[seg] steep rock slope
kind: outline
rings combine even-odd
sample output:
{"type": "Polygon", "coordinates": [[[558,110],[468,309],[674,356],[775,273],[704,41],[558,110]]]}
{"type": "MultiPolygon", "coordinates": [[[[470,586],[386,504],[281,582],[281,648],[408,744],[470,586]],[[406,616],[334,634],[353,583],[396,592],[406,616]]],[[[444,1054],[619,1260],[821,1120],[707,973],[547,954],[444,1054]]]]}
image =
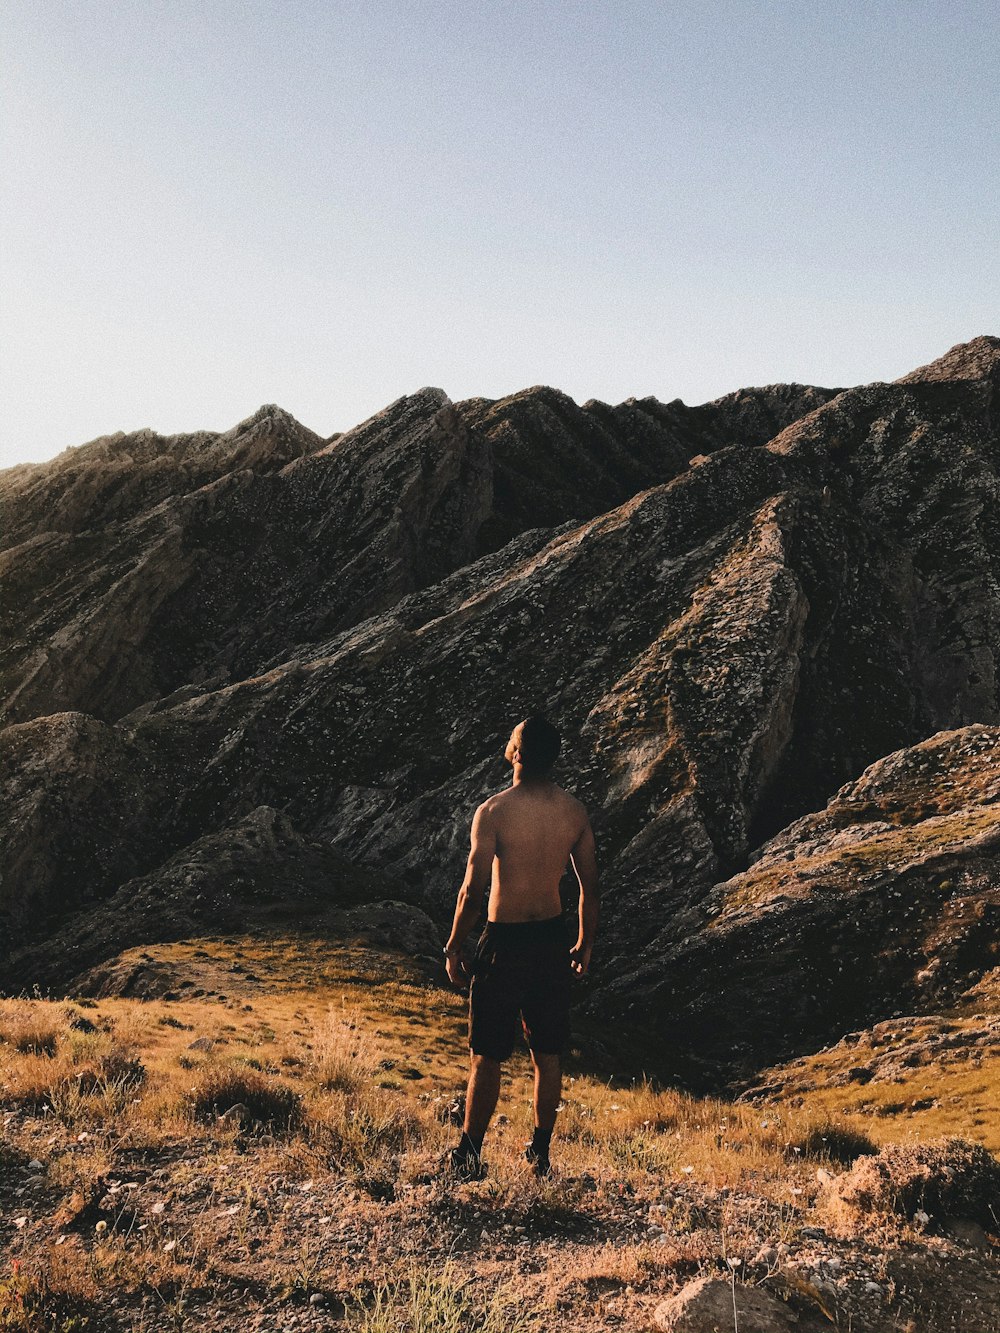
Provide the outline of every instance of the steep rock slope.
{"type": "Polygon", "coordinates": [[[813,1050],[837,1036],[891,1015],[938,1011],[955,1002],[995,968],[1000,954],[1000,728],[972,726],[936,736],[877,761],[857,780],[840,789],[824,810],[801,818],[761,848],[749,869],[718,885],[684,919],[668,922],[641,965],[605,985],[601,1006],[625,1014],[656,1013],[660,1043],[697,1050],[707,1062],[738,1076],[790,1055],[813,1050]]]}
{"type": "MultiPolygon", "coordinates": [[[[791,576],[784,571],[774,496],[789,469],[784,461],[758,450],[749,463],[736,447],[599,518],[550,538],[536,531],[279,668],[230,687],[139,711],[114,727],[76,712],[9,726],[0,735],[10,766],[9,866],[18,891],[4,901],[10,916],[25,924],[35,912],[110,892],[122,878],[147,872],[169,853],[263,804],[281,807],[304,833],[330,839],[352,856],[384,867],[441,910],[450,888],[468,814],[484,784],[504,779],[495,760],[513,716],[536,706],[558,711],[571,735],[568,756],[595,807],[607,806],[608,840],[625,845],[659,816],[668,830],[710,827],[724,859],[746,843],[742,792],[756,790],[782,741],[755,740],[785,723],[781,701],[794,686],[794,648],[804,613],[791,576]],[[720,600],[741,616],[754,666],[733,675],[713,707],[727,713],[728,737],[703,735],[702,697],[723,649],[698,628],[705,617],[718,616],[720,600]],[[675,703],[665,676],[675,643],[701,638],[706,656],[684,666],[675,703]],[[696,792],[690,763],[701,753],[719,769],[718,783],[696,792]],[[87,784],[75,779],[82,761],[89,765],[87,784]],[[773,658],[773,679],[760,668],[773,658]]],[[[717,855],[706,832],[696,835],[713,872],[717,855]]]]}
{"type": "MultiPolygon", "coordinates": [[[[225,510],[211,544],[199,529],[200,603],[167,600],[129,642],[150,670],[141,690],[110,684],[123,652],[97,602],[85,602],[71,650],[52,679],[65,683],[98,646],[107,660],[85,687],[102,707],[31,718],[64,705],[41,677],[14,699],[27,719],[0,732],[9,801],[1,815],[9,868],[0,893],[12,984],[31,984],[40,967],[36,942],[62,925],[61,961],[48,959],[47,980],[70,980],[72,943],[124,884],[141,881],[146,897],[169,889],[177,864],[263,807],[281,811],[292,839],[335,849],[415,907],[445,917],[464,861],[468,820],[477,801],[506,779],[499,753],[512,721],[537,708],[554,713],[568,734],[563,772],[593,811],[605,873],[605,924],[596,982],[601,1005],[654,1022],[661,1044],[699,1045],[717,1066],[751,1066],[884,1011],[901,976],[839,996],[816,960],[839,930],[843,960],[868,963],[905,919],[903,900],[888,894],[864,932],[851,930],[818,893],[783,914],[755,901],[734,918],[724,903],[753,848],[886,755],[942,729],[996,721],[1000,343],[983,338],[902,383],[829,393],[794,389],[738,394],[698,410],[675,404],[576,405],[550,390],[455,405],[429,390],[265,475],[232,473],[107,530],[86,530],[100,572],[106,536],[136,542],[174,506],[202,511],[241,486],[299,498],[271,582],[249,584],[248,510],[225,510]]],[[[954,746],[925,777],[925,805],[963,759],[954,746]]],[[[774,854],[792,868],[795,845],[774,854]]],[[[919,942],[906,934],[907,968],[919,942]]],[[[30,543],[10,556],[20,570],[30,543]]]]}
{"type": "Polygon", "coordinates": [[[830,391],[779,385],[744,393],[698,408],[647,402],[580,407],[552,389],[533,389],[495,403],[452,404],[440,390],[428,389],[400,400],[353,430],[324,443],[277,408],[267,407],[225,435],[108,437],[63,455],[52,464],[0,473],[3,541],[0,570],[6,589],[0,670],[7,722],[74,708],[107,720],[190,685],[237,681],[288,658],[298,643],[314,643],[391,605],[406,593],[428,585],[530,528],[589,517],[685,469],[689,457],[736,441],[756,443],[830,396],[830,391]]]}

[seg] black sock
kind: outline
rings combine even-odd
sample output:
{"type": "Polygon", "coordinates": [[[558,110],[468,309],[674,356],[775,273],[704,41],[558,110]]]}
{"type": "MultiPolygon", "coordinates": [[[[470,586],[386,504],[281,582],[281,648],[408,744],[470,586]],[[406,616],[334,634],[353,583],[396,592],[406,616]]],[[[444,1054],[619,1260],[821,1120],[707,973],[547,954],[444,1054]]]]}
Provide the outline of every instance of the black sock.
{"type": "Polygon", "coordinates": [[[552,1129],[546,1130],[536,1126],[534,1130],[533,1137],[531,1143],[531,1148],[540,1158],[547,1159],[549,1155],[549,1151],[552,1134],[552,1129]]]}
{"type": "Polygon", "coordinates": [[[483,1137],[475,1138],[464,1131],[457,1151],[460,1156],[467,1158],[471,1156],[478,1158],[481,1156],[481,1150],[483,1141],[483,1137]]]}

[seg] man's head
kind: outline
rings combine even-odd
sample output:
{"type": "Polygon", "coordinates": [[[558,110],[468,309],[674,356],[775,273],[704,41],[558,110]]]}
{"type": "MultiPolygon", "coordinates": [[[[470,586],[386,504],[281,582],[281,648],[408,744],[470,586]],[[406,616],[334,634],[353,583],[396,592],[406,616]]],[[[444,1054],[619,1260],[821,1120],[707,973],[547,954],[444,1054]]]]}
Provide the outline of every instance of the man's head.
{"type": "Polygon", "coordinates": [[[504,754],[510,764],[520,764],[526,777],[544,777],[548,775],[559,753],[561,742],[560,732],[543,716],[533,715],[517,725],[512,733],[504,754]]]}

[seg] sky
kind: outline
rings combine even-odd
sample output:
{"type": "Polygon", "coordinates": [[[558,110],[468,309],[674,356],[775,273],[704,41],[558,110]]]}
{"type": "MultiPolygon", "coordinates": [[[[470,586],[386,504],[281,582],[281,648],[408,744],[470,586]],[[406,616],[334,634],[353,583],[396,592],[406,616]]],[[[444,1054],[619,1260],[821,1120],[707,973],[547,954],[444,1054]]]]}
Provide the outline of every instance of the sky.
{"type": "Polygon", "coordinates": [[[580,401],[650,395],[699,403],[746,385],[793,381],[833,386],[892,379],[981,333],[1000,334],[1000,6],[989,0],[118,0],[6,0],[0,8],[0,407],[0,465],[41,460],[110,431],[227,429],[266,402],[277,402],[322,436],[354,425],[400,396],[430,383],[461,399],[552,383],[580,401]]]}

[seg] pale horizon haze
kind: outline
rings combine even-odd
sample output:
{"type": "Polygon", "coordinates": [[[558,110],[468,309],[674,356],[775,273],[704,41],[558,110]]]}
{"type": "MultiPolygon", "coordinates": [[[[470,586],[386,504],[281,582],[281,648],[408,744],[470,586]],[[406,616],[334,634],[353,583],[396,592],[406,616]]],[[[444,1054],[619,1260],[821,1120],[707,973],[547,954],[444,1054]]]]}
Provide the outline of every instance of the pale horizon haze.
{"type": "Polygon", "coordinates": [[[842,5],[716,0],[464,4],[449,0],[286,1],[270,0],[12,0],[0,9],[0,223],[2,227],[1,466],[45,459],[102,434],[150,427],[162,433],[228,428],[266,402],[277,402],[322,436],[352,426],[403,394],[433,383],[458,400],[551,383],[581,401],[646,396],[700,403],[747,385],[792,381],[838,386],[895,378],[975,335],[1000,332],[1000,6],[986,0],[847,0],[842,5]]]}

